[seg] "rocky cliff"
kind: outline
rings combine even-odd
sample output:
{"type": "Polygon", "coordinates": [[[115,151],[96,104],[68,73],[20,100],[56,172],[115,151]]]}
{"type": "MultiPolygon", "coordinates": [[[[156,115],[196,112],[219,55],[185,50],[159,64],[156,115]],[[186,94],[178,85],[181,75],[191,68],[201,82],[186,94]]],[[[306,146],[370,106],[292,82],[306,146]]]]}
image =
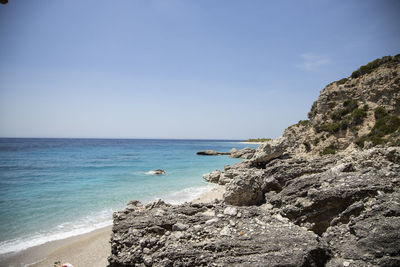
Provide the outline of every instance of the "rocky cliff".
{"type": "Polygon", "coordinates": [[[400,149],[399,145],[400,111],[400,56],[379,59],[363,66],[349,77],[330,84],[324,89],[310,111],[308,121],[301,121],[285,130],[282,137],[264,143],[248,159],[205,176],[211,182],[225,184],[226,188],[223,201],[204,204],[187,203],[179,206],[173,206],[160,201],[145,206],[135,201],[131,202],[124,211],[115,213],[112,239],[112,253],[109,259],[110,266],[400,266],[400,149]]]}
{"type": "Polygon", "coordinates": [[[287,128],[280,139],[282,146],[287,146],[291,153],[300,156],[318,156],[322,154],[328,154],[347,149],[352,150],[355,143],[362,148],[367,141],[368,146],[382,144],[400,145],[400,136],[399,132],[400,122],[400,55],[393,57],[384,57],[369,63],[353,73],[350,77],[331,83],[321,91],[318,100],[314,102],[308,116],[310,120],[304,120],[287,128]]]}

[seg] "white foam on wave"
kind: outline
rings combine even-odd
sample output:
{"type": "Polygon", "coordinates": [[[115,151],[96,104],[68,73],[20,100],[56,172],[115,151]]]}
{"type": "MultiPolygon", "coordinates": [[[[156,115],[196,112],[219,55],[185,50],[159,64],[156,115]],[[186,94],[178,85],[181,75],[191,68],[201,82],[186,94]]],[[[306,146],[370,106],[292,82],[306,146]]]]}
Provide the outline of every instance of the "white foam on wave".
{"type": "Polygon", "coordinates": [[[217,187],[217,185],[212,184],[208,184],[204,186],[194,187],[192,187],[184,189],[170,193],[163,197],[161,198],[166,202],[175,205],[185,203],[183,202],[188,202],[198,198],[199,197],[203,194],[208,192],[217,187]]]}
{"type": "Polygon", "coordinates": [[[35,233],[31,235],[20,238],[5,241],[0,243],[0,254],[12,253],[24,250],[28,248],[36,246],[41,245],[48,242],[67,238],[87,233],[107,226],[112,225],[112,211],[111,209],[105,210],[98,213],[93,213],[83,218],[76,221],[66,222],[59,225],[48,231],[35,233]]]}
{"type": "Polygon", "coordinates": [[[144,173],[146,175],[154,175],[157,173],[154,171],[149,171],[144,173]]]}

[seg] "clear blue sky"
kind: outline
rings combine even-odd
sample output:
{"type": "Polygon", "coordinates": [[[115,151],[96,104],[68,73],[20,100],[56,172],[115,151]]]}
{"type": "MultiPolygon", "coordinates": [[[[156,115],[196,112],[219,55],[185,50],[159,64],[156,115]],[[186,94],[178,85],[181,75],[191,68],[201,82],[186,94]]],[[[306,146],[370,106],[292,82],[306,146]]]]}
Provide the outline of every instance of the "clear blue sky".
{"type": "Polygon", "coordinates": [[[400,1],[373,0],[255,1],[176,0],[138,1],[64,1],[44,0],[26,1],[10,0],[8,4],[0,6],[0,137],[83,137],[126,138],[202,138],[235,139],[279,136],[286,127],[306,117],[312,103],[327,83],[350,75],[358,67],[376,58],[400,53],[400,1]]]}

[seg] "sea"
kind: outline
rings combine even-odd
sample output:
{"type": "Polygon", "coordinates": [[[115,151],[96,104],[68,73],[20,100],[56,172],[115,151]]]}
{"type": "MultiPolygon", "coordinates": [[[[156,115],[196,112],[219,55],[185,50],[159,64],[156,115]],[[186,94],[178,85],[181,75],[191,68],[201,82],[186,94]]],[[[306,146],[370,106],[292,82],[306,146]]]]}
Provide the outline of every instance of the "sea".
{"type": "Polygon", "coordinates": [[[192,200],[216,186],[203,181],[202,174],[242,161],[224,156],[200,156],[195,153],[204,150],[228,151],[232,148],[257,147],[257,145],[242,144],[235,140],[187,140],[123,139],[50,139],[28,138],[0,138],[0,255],[17,252],[40,244],[89,232],[112,224],[112,213],[124,208],[129,201],[136,200],[147,203],[160,198],[169,203],[177,204],[192,200]],[[154,169],[162,169],[166,171],[165,175],[154,175],[154,169]]]}

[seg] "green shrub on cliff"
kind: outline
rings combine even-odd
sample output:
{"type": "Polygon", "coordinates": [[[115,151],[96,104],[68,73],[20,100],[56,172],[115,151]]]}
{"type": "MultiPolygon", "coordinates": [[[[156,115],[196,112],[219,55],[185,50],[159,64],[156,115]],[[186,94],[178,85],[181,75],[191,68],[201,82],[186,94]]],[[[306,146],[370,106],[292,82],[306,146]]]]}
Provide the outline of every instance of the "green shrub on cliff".
{"type": "Polygon", "coordinates": [[[362,123],[367,114],[366,113],[367,108],[364,108],[367,106],[363,106],[365,107],[361,109],[359,108],[354,109],[351,115],[351,124],[354,125],[358,125],[362,123]]]}
{"type": "MultiPolygon", "coordinates": [[[[379,59],[376,59],[372,61],[367,64],[362,66],[357,70],[352,73],[350,77],[353,78],[357,78],[365,74],[371,73],[374,70],[380,66],[386,63],[390,65],[394,65],[400,62],[400,54],[398,54],[394,56],[386,56],[379,59]]],[[[336,83],[337,85],[341,85],[346,83],[349,79],[350,78],[343,78],[339,80],[331,83],[331,84],[336,83]]],[[[310,117],[310,113],[312,113],[312,109],[309,114],[309,119],[310,117]]]]}
{"type": "Polygon", "coordinates": [[[343,104],[343,108],[337,110],[331,113],[330,116],[333,121],[334,122],[326,123],[316,127],[316,132],[328,132],[332,134],[336,133],[340,130],[345,130],[349,128],[355,130],[355,126],[363,123],[364,119],[367,114],[368,107],[366,104],[363,108],[359,108],[356,100],[346,100],[343,104]]]}
{"type": "Polygon", "coordinates": [[[360,77],[361,75],[371,73],[371,72],[382,64],[381,61],[381,59],[377,59],[371,62],[370,62],[366,65],[361,66],[360,68],[352,73],[351,77],[354,78],[360,77]]]}
{"type": "Polygon", "coordinates": [[[301,120],[296,124],[300,125],[305,126],[309,124],[309,120],[301,120]]]}
{"type": "Polygon", "coordinates": [[[271,138],[257,138],[255,139],[250,139],[243,141],[246,142],[264,142],[272,140],[271,138]]]}
{"type": "Polygon", "coordinates": [[[393,57],[391,56],[386,56],[379,59],[377,59],[368,63],[368,64],[361,66],[358,70],[354,71],[351,75],[352,78],[357,78],[365,74],[371,73],[374,70],[380,66],[386,63],[393,64],[397,64],[395,63],[400,62],[400,54],[397,55],[393,57]]]}
{"type": "Polygon", "coordinates": [[[371,131],[372,134],[375,135],[384,136],[391,133],[395,132],[400,126],[400,118],[396,116],[393,116],[389,114],[387,114],[387,115],[376,120],[376,121],[375,125],[371,131]]]}
{"type": "Polygon", "coordinates": [[[363,148],[365,142],[368,141],[372,142],[375,145],[384,144],[389,141],[396,140],[395,136],[399,134],[400,128],[400,117],[389,114],[383,107],[377,107],[374,114],[376,121],[374,126],[371,130],[370,133],[359,138],[356,143],[363,148]]]}
{"type": "Polygon", "coordinates": [[[310,119],[316,115],[317,111],[317,101],[313,102],[311,109],[307,116],[308,116],[309,120],[310,119]]]}
{"type": "Polygon", "coordinates": [[[324,150],[320,152],[321,157],[322,156],[324,155],[335,154],[336,152],[336,150],[334,146],[333,145],[329,145],[331,146],[324,148],[324,150]]]}
{"type": "Polygon", "coordinates": [[[358,103],[357,101],[353,99],[348,99],[350,100],[347,100],[343,102],[343,106],[349,110],[349,111],[353,110],[358,107],[358,103]]]}
{"type": "Polygon", "coordinates": [[[356,100],[350,99],[352,100],[346,100],[343,104],[343,108],[337,110],[331,114],[331,118],[336,121],[338,121],[342,119],[343,117],[344,116],[352,112],[356,109],[358,108],[358,104],[356,100]]]}
{"type": "Polygon", "coordinates": [[[385,108],[381,107],[379,107],[375,109],[374,116],[376,120],[382,119],[383,118],[387,116],[388,114],[388,113],[385,108]]]}
{"type": "Polygon", "coordinates": [[[338,122],[334,122],[330,123],[325,123],[321,125],[316,127],[316,131],[319,132],[328,132],[332,134],[338,132],[340,128],[340,123],[338,122]]]}
{"type": "Polygon", "coordinates": [[[346,83],[348,80],[348,78],[344,78],[335,82],[337,83],[335,84],[340,85],[346,83]]]}

